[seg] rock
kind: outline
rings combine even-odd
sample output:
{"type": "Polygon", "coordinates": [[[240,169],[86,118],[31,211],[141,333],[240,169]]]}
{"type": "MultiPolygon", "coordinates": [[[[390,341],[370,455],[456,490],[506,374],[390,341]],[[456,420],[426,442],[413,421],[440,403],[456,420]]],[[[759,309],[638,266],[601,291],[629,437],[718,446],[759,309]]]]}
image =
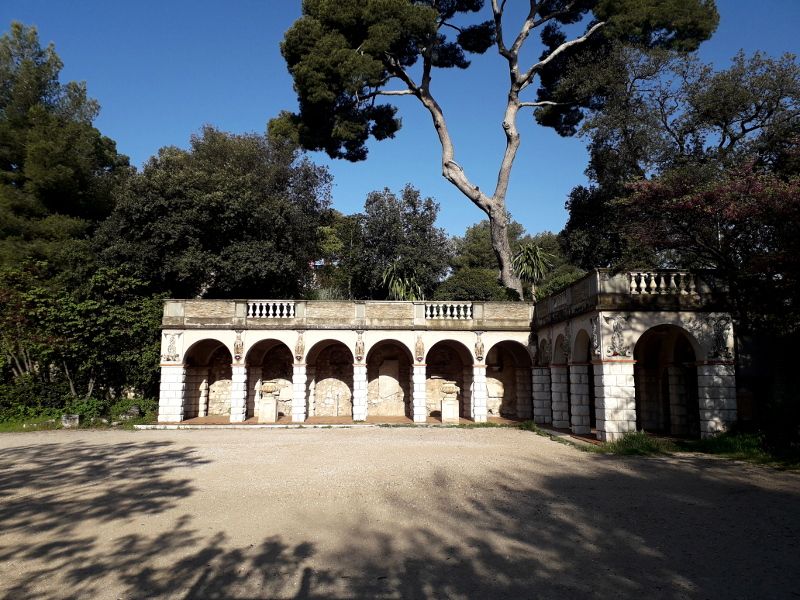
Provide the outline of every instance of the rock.
{"type": "Polygon", "coordinates": [[[80,415],[76,414],[64,414],[61,418],[61,423],[63,428],[74,428],[79,426],[80,422],[80,415]]]}

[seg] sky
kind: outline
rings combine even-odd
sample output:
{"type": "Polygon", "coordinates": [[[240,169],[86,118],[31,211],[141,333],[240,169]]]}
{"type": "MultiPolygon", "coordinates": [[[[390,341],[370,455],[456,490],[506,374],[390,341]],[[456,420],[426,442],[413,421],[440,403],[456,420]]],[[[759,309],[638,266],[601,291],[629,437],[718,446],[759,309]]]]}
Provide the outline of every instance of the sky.
{"type": "MultiPolygon", "coordinates": [[[[296,110],[296,95],[278,47],[285,31],[300,14],[301,0],[0,0],[0,24],[4,33],[14,19],[37,27],[43,45],[52,42],[64,63],[62,81],[86,81],[90,95],[103,107],[95,124],[138,167],[164,146],[188,147],[190,136],[206,124],[236,133],[265,131],[267,121],[282,110],[296,110]]],[[[395,97],[404,126],[393,140],[371,142],[368,160],[358,163],[329,159],[322,153],[311,153],[314,162],[328,166],[334,178],[333,205],[344,213],[360,212],[368,192],[387,187],[397,192],[408,182],[440,203],[439,225],[453,235],[462,235],[466,227],[484,216],[441,176],[439,147],[429,116],[413,97],[395,97]]],[[[504,142],[501,124],[507,77],[502,59],[491,51],[474,59],[467,71],[448,70],[435,73],[431,89],[443,108],[456,146],[456,159],[474,183],[483,189],[493,189],[504,142]]],[[[571,188],[585,182],[586,159],[585,140],[560,137],[551,130],[538,127],[528,113],[519,116],[522,145],[512,175],[507,202],[510,212],[530,233],[561,230],[568,216],[563,206],[571,188]]],[[[759,49],[772,56],[800,51],[796,27],[800,26],[800,0],[716,0],[722,21],[715,35],[701,47],[700,58],[722,69],[740,48],[749,55],[759,49]]]]}

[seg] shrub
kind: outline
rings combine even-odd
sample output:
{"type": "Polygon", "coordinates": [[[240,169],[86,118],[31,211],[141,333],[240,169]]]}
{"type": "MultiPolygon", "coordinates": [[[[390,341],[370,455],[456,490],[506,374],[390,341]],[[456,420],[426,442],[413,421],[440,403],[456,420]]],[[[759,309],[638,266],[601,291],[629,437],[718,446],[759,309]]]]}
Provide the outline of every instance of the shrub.
{"type": "Polygon", "coordinates": [[[434,294],[434,300],[499,301],[520,300],[516,292],[499,284],[497,271],[489,269],[466,267],[459,270],[439,285],[434,294]]]}

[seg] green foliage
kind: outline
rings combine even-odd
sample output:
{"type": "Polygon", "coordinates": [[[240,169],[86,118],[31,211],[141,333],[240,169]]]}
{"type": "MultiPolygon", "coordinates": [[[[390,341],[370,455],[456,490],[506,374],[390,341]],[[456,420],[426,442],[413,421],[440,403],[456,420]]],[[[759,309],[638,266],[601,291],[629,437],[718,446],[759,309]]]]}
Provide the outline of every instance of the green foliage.
{"type": "Polygon", "coordinates": [[[63,410],[63,414],[76,414],[81,416],[85,422],[90,422],[95,420],[108,411],[108,402],[94,397],[68,397],[63,410]]]}
{"type": "Polygon", "coordinates": [[[154,398],[142,397],[130,397],[121,399],[112,404],[108,410],[109,419],[113,422],[122,422],[135,424],[155,422],[157,420],[158,408],[158,400],[154,398]],[[140,413],[140,417],[131,417],[129,411],[137,406],[140,413]]]}
{"type": "Polygon", "coordinates": [[[389,289],[389,299],[409,301],[424,300],[424,294],[413,273],[404,273],[398,263],[394,262],[383,272],[382,285],[389,289]]]}
{"type": "Polygon", "coordinates": [[[103,136],[91,125],[99,110],[98,103],[87,96],[85,83],[62,83],[58,79],[62,64],[52,45],[42,49],[35,29],[13,22],[10,32],[0,37],[0,266],[16,267],[29,260],[47,260],[52,273],[79,281],[85,273],[85,264],[92,259],[85,239],[113,207],[113,190],[130,172],[127,157],[117,154],[114,142],[103,136]]]}
{"type": "MultiPolygon", "coordinates": [[[[491,232],[489,220],[483,220],[467,228],[463,237],[455,237],[454,242],[454,251],[451,263],[451,268],[456,271],[463,268],[499,269],[499,264],[491,243],[491,232]]],[[[508,237],[512,252],[516,251],[523,240],[524,227],[509,216],[509,221],[507,231],[508,237]]]]}
{"type": "Polygon", "coordinates": [[[115,210],[99,231],[96,240],[101,262],[110,266],[123,264],[136,278],[149,282],[151,291],[168,293],[176,297],[245,297],[250,296],[297,297],[302,295],[310,283],[310,264],[319,253],[319,229],[328,206],[330,178],[326,170],[300,158],[294,149],[256,134],[233,135],[206,126],[199,135],[192,137],[190,151],[164,147],[146,164],[142,173],[130,178],[120,193],[115,210]]]}
{"type": "Polygon", "coordinates": [[[497,270],[469,267],[465,267],[457,271],[438,286],[434,295],[434,300],[495,301],[502,301],[519,300],[517,293],[513,290],[504,287],[499,283],[497,270]]]}
{"type": "Polygon", "coordinates": [[[546,252],[536,242],[531,242],[521,245],[513,257],[512,261],[512,265],[518,277],[523,281],[530,285],[531,293],[531,299],[536,302],[537,296],[536,286],[541,283],[548,272],[552,269],[554,256],[546,252]]]}
{"type": "Polygon", "coordinates": [[[422,198],[420,192],[408,184],[399,197],[387,189],[380,192],[371,192],[366,199],[364,213],[358,217],[360,240],[353,245],[359,249],[357,253],[349,256],[343,267],[350,270],[349,280],[354,297],[386,299],[391,293],[390,284],[392,280],[398,283],[405,282],[406,291],[414,291],[414,296],[429,297],[446,272],[450,254],[450,243],[444,231],[435,225],[440,206],[431,198],[422,198]]]}

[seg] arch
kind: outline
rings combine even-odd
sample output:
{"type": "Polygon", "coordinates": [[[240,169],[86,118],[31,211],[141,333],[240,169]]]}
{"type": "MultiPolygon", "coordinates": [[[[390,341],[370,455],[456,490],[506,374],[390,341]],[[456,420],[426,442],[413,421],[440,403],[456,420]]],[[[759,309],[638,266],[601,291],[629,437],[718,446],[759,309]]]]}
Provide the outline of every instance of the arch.
{"type": "Polygon", "coordinates": [[[577,426],[573,422],[573,428],[577,428],[584,433],[587,426],[589,430],[596,429],[597,419],[597,411],[594,374],[594,366],[591,360],[591,340],[588,332],[584,329],[580,329],[575,337],[569,370],[570,384],[570,415],[575,415],[576,419],[572,419],[581,421],[577,426]],[[583,409],[578,406],[589,406],[583,409]],[[584,418],[577,419],[580,416],[584,418]]]}
{"type": "Polygon", "coordinates": [[[537,359],[538,366],[549,366],[551,358],[551,346],[550,341],[547,337],[541,340],[538,354],[537,359]]]}
{"type": "Polygon", "coordinates": [[[319,416],[326,417],[342,417],[353,416],[353,355],[350,349],[342,342],[332,339],[327,339],[318,342],[310,349],[306,357],[306,365],[309,384],[307,392],[307,413],[309,417],[319,416]]]}
{"type": "Polygon", "coordinates": [[[567,356],[565,350],[566,345],[565,341],[565,337],[563,334],[559,334],[555,341],[552,351],[551,365],[567,365],[567,356]]]}
{"type": "Polygon", "coordinates": [[[366,356],[367,376],[367,414],[371,416],[403,416],[413,419],[412,388],[412,379],[414,359],[411,352],[406,345],[396,339],[385,339],[373,344],[366,356]]]}
{"type": "Polygon", "coordinates": [[[575,336],[575,340],[573,345],[572,358],[573,361],[579,363],[587,363],[591,361],[590,338],[588,332],[584,329],[580,329],[575,336]]]}
{"type": "Polygon", "coordinates": [[[184,354],[185,381],[184,402],[184,419],[209,416],[230,416],[231,406],[232,356],[227,346],[217,339],[209,338],[194,342],[184,354]]]}
{"type": "Polygon", "coordinates": [[[441,388],[446,381],[454,382],[459,389],[457,396],[459,404],[459,415],[464,418],[469,418],[471,414],[471,404],[472,366],[473,362],[472,355],[463,343],[453,340],[448,339],[438,341],[429,348],[426,357],[426,412],[428,416],[441,417],[441,403],[445,396],[441,388]]]}
{"type": "Polygon", "coordinates": [[[278,418],[291,418],[292,400],[293,359],[292,351],[284,342],[274,339],[263,339],[252,345],[244,358],[247,365],[247,396],[245,418],[259,417],[261,394],[261,385],[267,380],[278,384],[278,418]]]}
{"type": "Polygon", "coordinates": [[[682,327],[671,324],[660,324],[646,330],[638,339],[634,348],[634,374],[637,429],[679,436],[700,437],[697,380],[697,349],[690,334],[682,327]]]}
{"type": "Polygon", "coordinates": [[[487,415],[491,417],[518,418],[522,419],[531,417],[532,413],[531,378],[531,358],[526,346],[516,341],[510,340],[503,340],[493,345],[486,356],[487,415]]]}

